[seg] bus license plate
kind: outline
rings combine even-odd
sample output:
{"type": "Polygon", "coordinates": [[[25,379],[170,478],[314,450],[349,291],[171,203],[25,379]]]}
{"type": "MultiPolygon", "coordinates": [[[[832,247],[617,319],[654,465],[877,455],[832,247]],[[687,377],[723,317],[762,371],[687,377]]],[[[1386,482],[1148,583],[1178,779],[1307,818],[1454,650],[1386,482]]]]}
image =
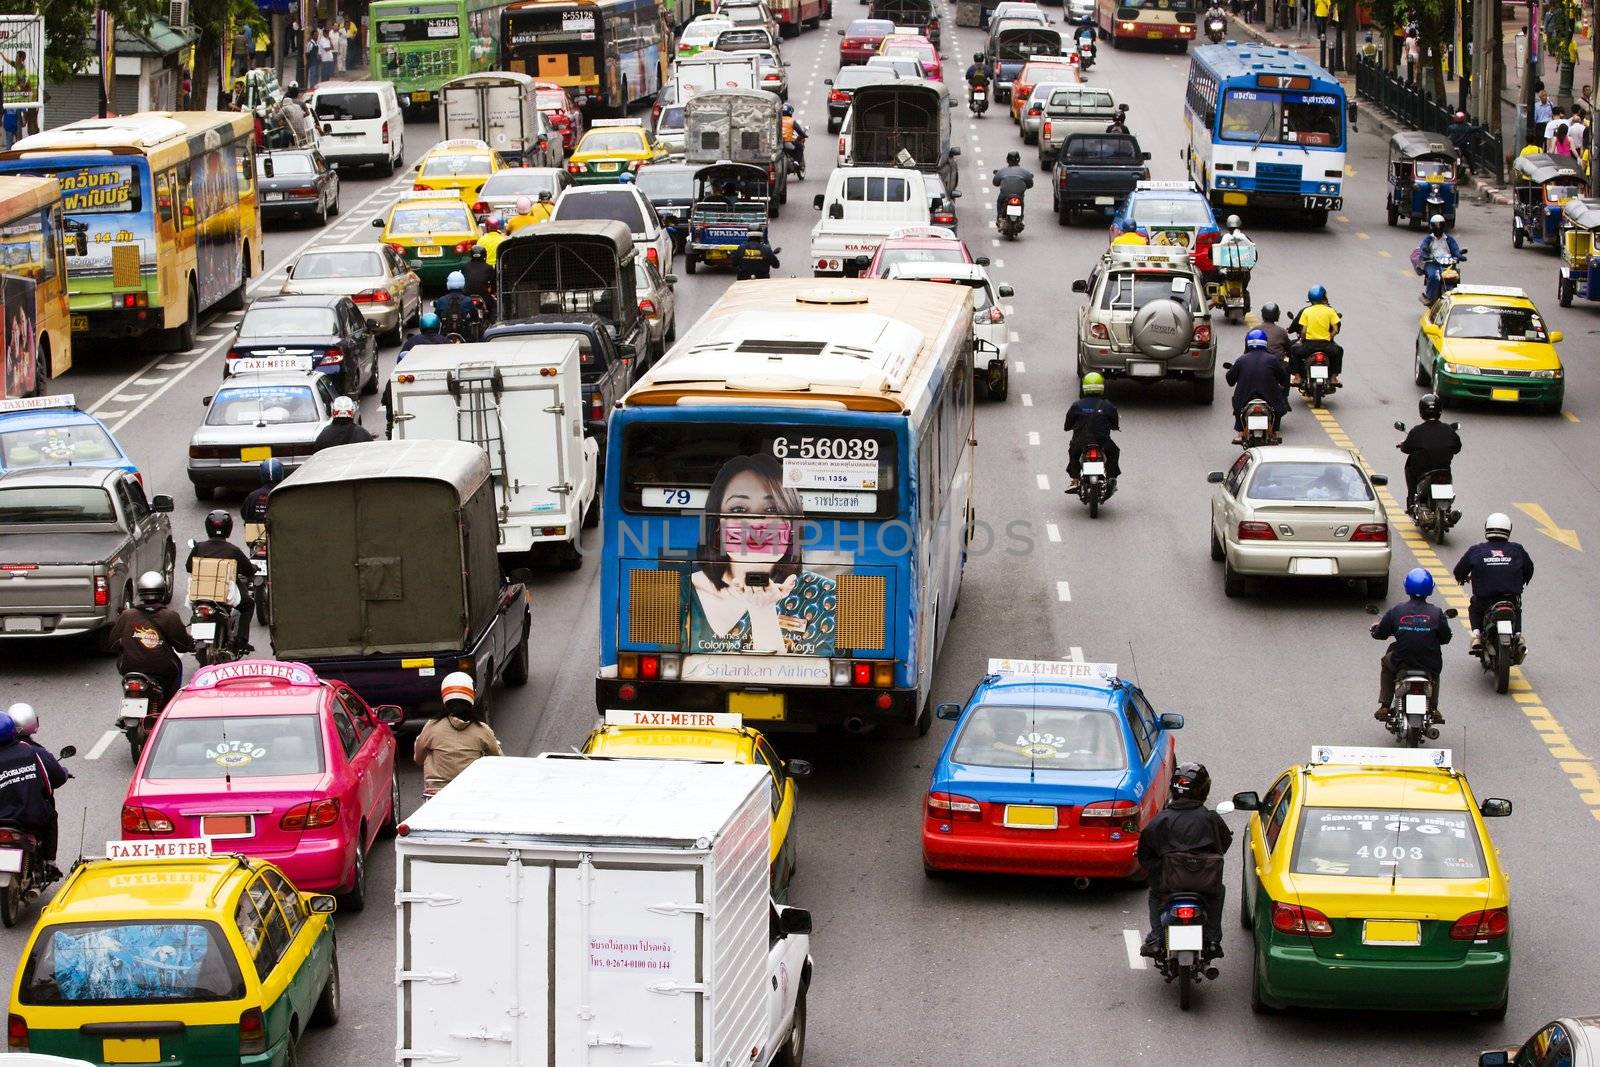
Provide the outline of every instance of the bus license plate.
{"type": "Polygon", "coordinates": [[[86,332],[89,327],[88,316],[75,314],[70,317],[70,327],[72,332],[86,332]]]}
{"type": "Polygon", "coordinates": [[[410,94],[410,98],[413,103],[428,103],[431,98],[431,94],[427,91],[415,91],[410,94]]]}
{"type": "Polygon", "coordinates": [[[1342,198],[1330,196],[1304,196],[1303,201],[1303,209],[1317,211],[1334,211],[1343,210],[1342,198]]]}
{"type": "Polygon", "coordinates": [[[1146,38],[1156,39],[1162,37],[1163,35],[1161,31],[1151,30],[1146,32],[1146,38]]]}
{"type": "Polygon", "coordinates": [[[418,249],[418,256],[425,258],[436,258],[442,256],[442,246],[423,246],[418,249]]]}
{"type": "Polygon", "coordinates": [[[734,692],[728,695],[728,711],[752,720],[781,721],[786,718],[785,698],[783,694],[734,692]]]}

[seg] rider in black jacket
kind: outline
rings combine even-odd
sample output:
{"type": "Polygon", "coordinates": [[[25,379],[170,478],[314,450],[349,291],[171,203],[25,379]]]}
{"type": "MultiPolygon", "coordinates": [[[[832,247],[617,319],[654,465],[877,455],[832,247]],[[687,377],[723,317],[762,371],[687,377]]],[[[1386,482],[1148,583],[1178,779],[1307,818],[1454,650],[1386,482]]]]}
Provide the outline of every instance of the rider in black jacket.
{"type": "Polygon", "coordinates": [[[1471,547],[1460,558],[1453,570],[1454,578],[1462,585],[1471,584],[1472,592],[1469,608],[1469,619],[1472,635],[1471,653],[1476,654],[1481,646],[1484,611],[1498,601],[1509,599],[1517,604],[1517,627],[1521,627],[1521,597],[1525,586],[1534,576],[1534,563],[1522,544],[1510,540],[1512,526],[1510,518],[1503,513],[1493,513],[1485,520],[1485,541],[1471,547]]]}
{"type": "Polygon", "coordinates": [[[195,543],[184,565],[185,571],[192,573],[192,561],[197,558],[230,559],[236,563],[235,581],[239,594],[239,601],[236,607],[239,616],[237,628],[236,642],[239,649],[248,653],[251,647],[249,641],[254,602],[251,593],[251,583],[258,570],[247,554],[229,540],[233,527],[233,519],[229,513],[219,509],[208,514],[205,521],[207,539],[195,543]]]}
{"type": "Polygon", "coordinates": [[[1405,475],[1407,486],[1407,510],[1414,504],[1419,481],[1428,474],[1442,469],[1449,476],[1454,456],[1461,451],[1461,440],[1454,426],[1440,422],[1442,405],[1438,396],[1429,393],[1419,399],[1418,408],[1422,421],[1412,427],[1404,441],[1397,446],[1406,454],[1405,475]]]}
{"type": "Polygon", "coordinates": [[[1452,637],[1448,618],[1442,609],[1426,600],[1435,588],[1433,578],[1427,570],[1419,567],[1408,572],[1404,582],[1409,599],[1392,607],[1371,629],[1372,637],[1379,640],[1394,639],[1380,660],[1380,703],[1374,717],[1382,722],[1388,718],[1396,676],[1403,669],[1425,670],[1433,679],[1431,709],[1437,721],[1445,722],[1437,707],[1443,662],[1442,648],[1452,637]]]}
{"type": "Polygon", "coordinates": [[[1211,785],[1208,771],[1202,764],[1186,763],[1175,768],[1167,805],[1140,833],[1136,856],[1149,879],[1148,905],[1151,930],[1140,953],[1151,958],[1160,954],[1161,911],[1173,891],[1194,892],[1205,904],[1203,957],[1213,959],[1222,957],[1221,932],[1225,895],[1221,858],[1231,846],[1233,834],[1220,815],[1204,806],[1211,785]],[[1173,889],[1182,877],[1168,868],[1174,853],[1186,853],[1201,857],[1214,857],[1216,876],[1209,887],[1173,889]]]}
{"type": "Polygon", "coordinates": [[[370,442],[374,437],[356,421],[358,410],[356,403],[351,398],[342,396],[335,399],[331,409],[332,421],[320,432],[313,445],[314,451],[339,445],[370,442]]]}
{"type": "Polygon", "coordinates": [[[1000,190],[996,200],[997,219],[1003,216],[1006,201],[1013,196],[1024,198],[1027,190],[1033,187],[1034,181],[1032,173],[1020,165],[1020,153],[1014,150],[1007,154],[1007,165],[993,173],[992,184],[1000,190]]]}

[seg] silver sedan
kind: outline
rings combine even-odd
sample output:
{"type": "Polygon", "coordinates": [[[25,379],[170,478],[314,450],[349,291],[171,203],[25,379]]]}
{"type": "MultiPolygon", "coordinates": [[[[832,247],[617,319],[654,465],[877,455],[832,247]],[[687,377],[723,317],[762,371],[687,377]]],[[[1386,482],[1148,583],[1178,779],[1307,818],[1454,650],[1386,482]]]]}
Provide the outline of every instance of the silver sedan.
{"type": "Polygon", "coordinates": [[[1224,565],[1224,593],[1231,598],[1245,593],[1246,576],[1313,577],[1336,578],[1363,583],[1369,598],[1386,598],[1391,554],[1387,514],[1373,487],[1387,484],[1386,476],[1366,473],[1352,450],[1330,447],[1276,447],[1245,449],[1229,470],[1212,472],[1207,479],[1218,486],[1211,503],[1210,548],[1212,559],[1224,565]]]}
{"type": "Polygon", "coordinates": [[[350,296],[372,330],[388,336],[389,341],[398,342],[405,326],[416,322],[422,311],[421,281],[403,258],[381,242],[343,245],[320,245],[303,252],[288,269],[288,276],[279,295],[350,296]]]}
{"type": "Polygon", "coordinates": [[[251,490],[260,484],[259,464],[266,459],[278,458],[289,472],[298,468],[312,453],[317,436],[330,422],[335,390],[330,377],[310,369],[310,360],[302,358],[239,359],[217,393],[202,400],[208,411],[191,438],[187,472],[198,499],[209,499],[214,489],[251,490]]]}

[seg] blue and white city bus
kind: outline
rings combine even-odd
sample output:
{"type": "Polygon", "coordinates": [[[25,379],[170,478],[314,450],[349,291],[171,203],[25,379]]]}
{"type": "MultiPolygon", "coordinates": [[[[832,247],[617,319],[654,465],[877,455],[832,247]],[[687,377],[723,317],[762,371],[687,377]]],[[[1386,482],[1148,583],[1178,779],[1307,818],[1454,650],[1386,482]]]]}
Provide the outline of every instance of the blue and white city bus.
{"type": "Polygon", "coordinates": [[[1187,153],[1189,173],[1217,209],[1264,208],[1300,212],[1315,226],[1325,225],[1330,211],[1341,211],[1347,137],[1347,111],[1345,90],[1332,74],[1296,51],[1230,42],[1192,49],[1185,110],[1189,142],[1187,153]]]}
{"type": "Polygon", "coordinates": [[[839,726],[856,732],[882,726],[927,731],[934,662],[954,609],[973,527],[974,359],[973,314],[967,287],[923,282],[797,279],[737,282],[631,390],[610,415],[605,489],[597,700],[600,707],[738,712],[763,728],[839,726]]]}

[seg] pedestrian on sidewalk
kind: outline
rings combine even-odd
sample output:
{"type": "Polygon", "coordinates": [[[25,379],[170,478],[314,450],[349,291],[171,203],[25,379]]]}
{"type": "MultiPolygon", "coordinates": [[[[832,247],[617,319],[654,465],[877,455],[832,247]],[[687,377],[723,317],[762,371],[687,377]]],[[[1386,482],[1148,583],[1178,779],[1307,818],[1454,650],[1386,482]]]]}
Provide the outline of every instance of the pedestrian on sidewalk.
{"type": "Polygon", "coordinates": [[[333,43],[324,27],[315,34],[314,43],[317,53],[320,79],[325,79],[331,76],[333,72],[335,55],[333,43]]]}
{"type": "Polygon", "coordinates": [[[347,66],[347,70],[363,67],[361,42],[359,34],[359,28],[355,22],[346,15],[344,27],[348,43],[349,54],[353,57],[347,66]]]}
{"type": "Polygon", "coordinates": [[[320,73],[319,68],[320,61],[315,32],[308,31],[304,36],[304,47],[306,67],[306,80],[308,88],[314,88],[318,81],[320,73]]]}
{"type": "Polygon", "coordinates": [[[340,72],[348,71],[348,37],[345,31],[342,18],[337,17],[331,22],[330,37],[335,45],[336,55],[336,70],[340,72]]]}
{"type": "Polygon", "coordinates": [[[1556,127],[1548,147],[1548,151],[1550,155],[1559,157],[1563,156],[1576,161],[1577,155],[1569,135],[1569,127],[1564,122],[1556,127]]]}
{"type": "Polygon", "coordinates": [[[1319,39],[1325,38],[1331,9],[1331,0],[1314,0],[1313,12],[1316,29],[1316,34],[1319,39]]]}
{"type": "Polygon", "coordinates": [[[254,65],[259,68],[269,67],[271,63],[271,41],[267,31],[261,30],[254,36],[254,65]]]}
{"type": "Polygon", "coordinates": [[[1420,73],[1421,51],[1420,38],[1415,27],[1408,27],[1407,35],[1403,45],[1406,69],[1406,80],[1408,84],[1416,85],[1420,73]]]}
{"type": "Polygon", "coordinates": [[[1533,121],[1537,128],[1541,130],[1552,120],[1554,112],[1554,105],[1550,98],[1547,90],[1542,81],[1536,83],[1536,95],[1533,110],[1533,121]]]}

